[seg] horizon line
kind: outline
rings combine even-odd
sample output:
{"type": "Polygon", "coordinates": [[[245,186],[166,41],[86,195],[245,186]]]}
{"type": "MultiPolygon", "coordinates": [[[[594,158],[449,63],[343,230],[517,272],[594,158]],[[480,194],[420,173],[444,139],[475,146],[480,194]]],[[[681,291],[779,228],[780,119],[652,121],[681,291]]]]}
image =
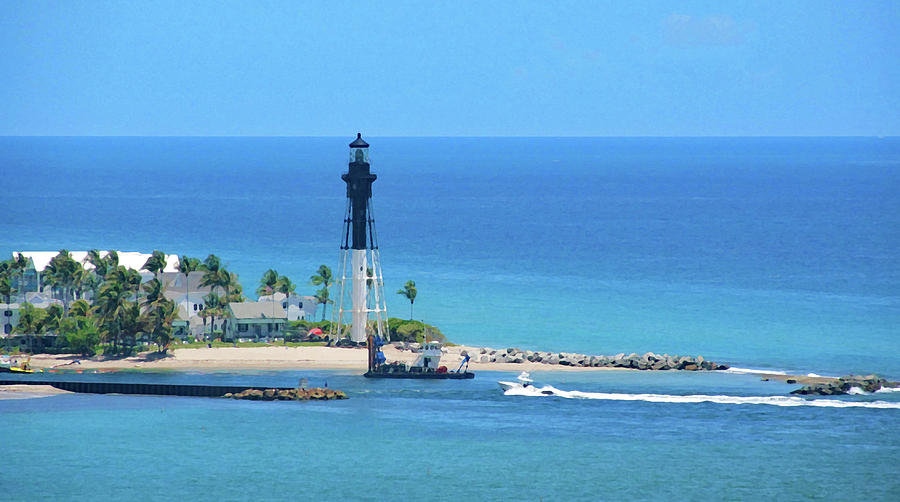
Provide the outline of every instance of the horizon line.
{"type": "MultiPolygon", "coordinates": [[[[900,138],[900,134],[894,135],[853,135],[847,134],[825,135],[735,135],[725,134],[723,135],[579,135],[413,135],[371,135],[366,137],[375,138],[456,138],[464,139],[519,138],[550,139],[563,138],[582,139],[646,139],[681,138],[860,138],[889,139],[900,138]]],[[[111,135],[90,134],[84,135],[60,135],[50,134],[28,135],[18,135],[0,134],[0,138],[329,138],[345,138],[353,135],[263,135],[259,134],[245,135],[204,135],[198,134],[176,135],[165,135],[155,134],[145,135],[133,134],[111,135]]]]}

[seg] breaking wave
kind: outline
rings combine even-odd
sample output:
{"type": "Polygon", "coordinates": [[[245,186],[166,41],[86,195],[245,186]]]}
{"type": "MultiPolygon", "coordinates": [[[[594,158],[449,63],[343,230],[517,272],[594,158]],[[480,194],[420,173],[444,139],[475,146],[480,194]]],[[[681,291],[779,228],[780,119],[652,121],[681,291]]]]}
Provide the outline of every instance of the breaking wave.
{"type": "Polygon", "coordinates": [[[550,386],[539,387],[514,387],[505,391],[504,394],[510,396],[545,397],[553,396],[570,399],[606,400],[621,401],[639,401],[659,403],[703,403],[707,402],[722,404],[753,405],[765,405],[785,407],[810,406],[815,407],[900,409],[900,402],[872,401],[849,401],[834,399],[809,399],[793,396],[740,396],[718,395],[681,395],[647,394],[605,393],[560,390],[550,386]]]}
{"type": "Polygon", "coordinates": [[[727,373],[748,374],[760,374],[783,375],[787,375],[786,371],[768,370],[752,369],[746,368],[731,367],[723,372],[727,373]]]}

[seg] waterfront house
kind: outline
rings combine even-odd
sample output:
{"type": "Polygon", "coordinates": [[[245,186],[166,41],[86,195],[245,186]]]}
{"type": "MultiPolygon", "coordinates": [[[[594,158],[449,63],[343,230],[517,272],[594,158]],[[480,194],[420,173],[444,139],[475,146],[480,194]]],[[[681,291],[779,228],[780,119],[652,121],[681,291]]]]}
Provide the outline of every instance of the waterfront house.
{"type": "Polygon", "coordinates": [[[4,303],[0,303],[0,332],[4,335],[10,335],[13,329],[18,325],[20,304],[18,303],[12,303],[8,304],[4,303]]]}
{"type": "Polygon", "coordinates": [[[259,297],[258,302],[279,302],[286,313],[287,321],[294,321],[303,320],[314,321],[317,308],[317,303],[315,297],[311,296],[302,296],[292,293],[287,299],[284,294],[279,292],[272,295],[264,295],[259,297]]]}
{"type": "Polygon", "coordinates": [[[283,338],[287,322],[287,315],[279,302],[233,302],[228,304],[227,310],[229,318],[223,336],[226,341],[267,341],[273,338],[283,338]]]}
{"type": "MultiPolygon", "coordinates": [[[[61,291],[46,291],[42,283],[41,277],[51,260],[58,255],[60,251],[16,251],[11,254],[14,259],[21,253],[29,262],[22,276],[17,274],[12,276],[13,286],[18,290],[20,298],[23,294],[32,293],[47,293],[56,298],[61,298],[61,291]]],[[[151,255],[146,253],[117,251],[119,265],[136,271],[141,274],[143,283],[153,278],[153,274],[142,269],[151,255]]],[[[179,274],[184,281],[183,274],[177,273],[178,255],[167,255],[162,280],[176,280],[179,274]]],[[[70,251],[70,256],[87,270],[93,270],[94,266],[88,261],[88,251],[70,251]]],[[[201,277],[202,273],[196,276],[191,274],[191,287],[199,286],[200,279],[194,277],[201,277]]],[[[90,290],[83,291],[85,299],[90,299],[90,290]]],[[[100,256],[106,258],[108,251],[100,251],[100,256]]]]}

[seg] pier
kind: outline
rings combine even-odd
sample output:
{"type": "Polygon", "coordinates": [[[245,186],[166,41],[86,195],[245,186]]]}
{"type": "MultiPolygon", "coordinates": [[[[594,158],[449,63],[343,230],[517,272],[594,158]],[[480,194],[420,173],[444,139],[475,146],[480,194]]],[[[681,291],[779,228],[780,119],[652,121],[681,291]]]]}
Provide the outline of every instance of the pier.
{"type": "Polygon", "coordinates": [[[7,385],[46,385],[62,390],[78,393],[151,395],[201,397],[222,397],[228,394],[237,394],[249,390],[257,390],[263,392],[270,389],[277,391],[291,391],[293,388],[283,387],[224,386],[200,385],[166,384],[100,382],[78,382],[22,379],[20,380],[0,380],[0,386],[7,385]]]}

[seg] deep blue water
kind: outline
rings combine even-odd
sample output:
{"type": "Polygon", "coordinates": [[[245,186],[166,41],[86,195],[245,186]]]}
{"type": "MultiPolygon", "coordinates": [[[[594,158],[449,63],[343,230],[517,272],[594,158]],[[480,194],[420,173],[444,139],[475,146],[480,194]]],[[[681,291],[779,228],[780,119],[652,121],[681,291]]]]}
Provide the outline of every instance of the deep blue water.
{"type": "MultiPolygon", "coordinates": [[[[439,326],[454,342],[608,354],[650,351],[695,354],[736,365],[825,373],[874,372],[900,378],[900,145],[896,138],[369,138],[375,182],[374,203],[388,293],[412,278],[419,287],[414,316],[439,326]]],[[[301,284],[300,293],[313,292],[306,280],[322,262],[337,269],[345,192],[339,175],[346,170],[347,138],[5,138],[0,138],[0,215],[0,251],[100,248],[222,257],[252,294],[263,271],[272,266],[301,284]]],[[[399,295],[387,294],[390,314],[408,317],[410,307],[399,295]]]]}
{"type": "MultiPolygon", "coordinates": [[[[733,365],[835,374],[873,372],[900,379],[900,139],[789,139],[370,138],[376,215],[388,292],[414,278],[420,290],[414,313],[462,343],[609,354],[648,351],[701,355],[733,365]]],[[[264,403],[191,398],[70,395],[0,403],[0,429],[7,452],[16,456],[0,468],[0,489],[14,499],[379,500],[391,499],[532,500],[711,499],[734,500],[896,500],[898,485],[900,394],[845,397],[842,402],[886,401],[896,408],[789,406],[682,401],[694,394],[781,402],[793,386],[732,374],[601,372],[539,374],[538,379],[564,390],[615,394],[620,399],[574,399],[504,396],[494,382],[515,375],[485,372],[465,382],[383,382],[341,372],[259,372],[80,375],[85,378],[164,382],[293,385],[301,377],[347,391],[351,400],[325,403],[264,403]],[[640,394],[662,395],[665,402],[650,402],[640,394]]],[[[320,263],[337,266],[348,138],[0,138],[0,250],[113,249],[221,256],[251,292],[264,271],[272,266],[303,285],[320,263]]],[[[388,295],[391,314],[406,317],[409,307],[398,295],[388,295]]]]}

